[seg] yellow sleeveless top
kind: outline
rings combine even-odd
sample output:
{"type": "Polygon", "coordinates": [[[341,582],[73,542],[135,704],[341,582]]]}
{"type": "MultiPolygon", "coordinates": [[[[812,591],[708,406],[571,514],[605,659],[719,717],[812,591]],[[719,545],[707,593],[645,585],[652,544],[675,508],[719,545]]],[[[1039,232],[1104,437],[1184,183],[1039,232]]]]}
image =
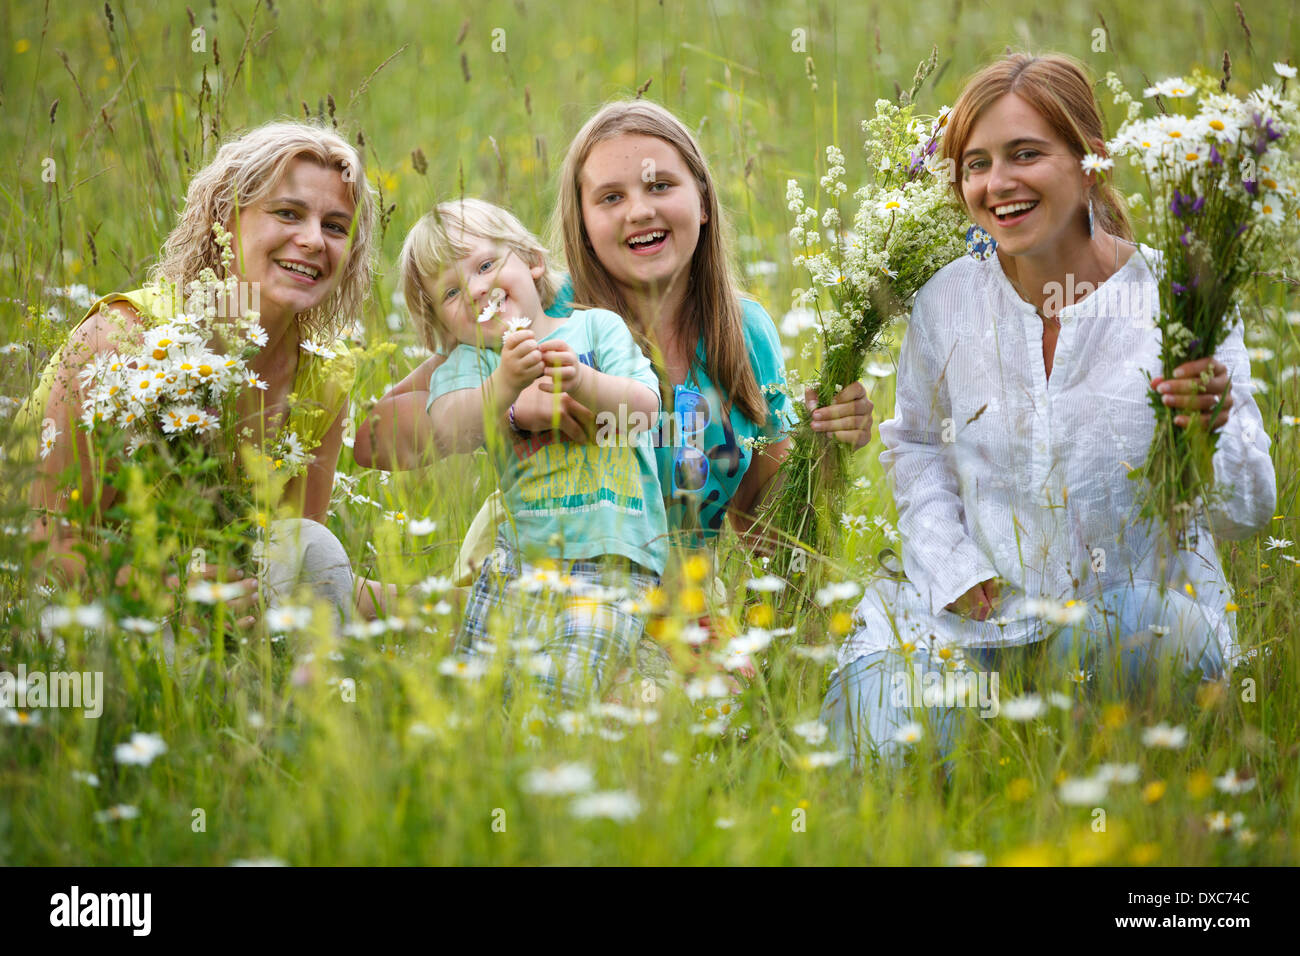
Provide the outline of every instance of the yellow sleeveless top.
{"type": "MultiPolygon", "coordinates": [[[[347,400],[356,377],[356,356],[352,351],[335,344],[335,357],[328,359],[303,351],[299,358],[290,397],[288,416],[281,430],[296,432],[306,453],[311,454],[317,448],[347,400]]],[[[49,358],[36,388],[16,414],[15,420],[18,451],[23,461],[35,461],[41,417],[44,413],[62,357],[62,346],[49,358]]],[[[146,328],[169,321],[173,318],[173,299],[153,289],[141,289],[126,293],[111,293],[93,303],[73,331],[106,304],[125,301],[139,313],[146,328]]]]}

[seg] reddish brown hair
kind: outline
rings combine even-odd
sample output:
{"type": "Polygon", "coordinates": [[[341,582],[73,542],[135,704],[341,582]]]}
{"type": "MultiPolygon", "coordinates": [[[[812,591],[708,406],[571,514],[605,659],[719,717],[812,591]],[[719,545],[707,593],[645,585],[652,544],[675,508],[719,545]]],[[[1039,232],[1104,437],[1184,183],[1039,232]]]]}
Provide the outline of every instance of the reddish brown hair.
{"type": "MultiPolygon", "coordinates": [[[[986,109],[1003,96],[1013,93],[1025,100],[1041,115],[1078,158],[1095,150],[1091,140],[1105,140],[1102,118],[1085,67],[1073,58],[1060,54],[1037,56],[1020,53],[1008,55],[983,68],[968,81],[948,117],[943,142],[944,156],[958,169],[975,124],[986,109]]],[[[1132,242],[1133,236],[1124,201],[1110,184],[1098,181],[1090,189],[1096,219],[1105,231],[1132,242]]],[[[952,186],[959,201],[965,206],[960,175],[953,177],[952,186]]]]}

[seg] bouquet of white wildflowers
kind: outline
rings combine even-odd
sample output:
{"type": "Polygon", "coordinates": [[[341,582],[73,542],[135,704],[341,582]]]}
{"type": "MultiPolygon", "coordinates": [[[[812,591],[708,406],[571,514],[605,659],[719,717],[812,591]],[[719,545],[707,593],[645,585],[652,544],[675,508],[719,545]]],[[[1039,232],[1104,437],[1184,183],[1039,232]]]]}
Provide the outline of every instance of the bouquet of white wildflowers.
{"type": "MultiPolygon", "coordinates": [[[[1150,200],[1150,243],[1160,254],[1154,269],[1159,285],[1162,375],[1169,379],[1178,365],[1212,356],[1227,335],[1237,300],[1250,278],[1278,264],[1295,251],[1300,211],[1296,187],[1297,157],[1300,140],[1295,90],[1288,97],[1284,78],[1295,70],[1277,63],[1282,85],[1263,85],[1243,99],[1226,93],[1227,84],[1200,72],[1189,81],[1168,78],[1145,90],[1161,110],[1156,116],[1143,116],[1142,104],[1131,97],[1112,73],[1106,77],[1117,104],[1127,107],[1127,119],[1109,146],[1112,156],[1129,158],[1147,180],[1150,200]]],[[[1207,502],[1213,492],[1213,454],[1218,433],[1202,426],[1199,414],[1187,415],[1187,427],[1176,426],[1174,418],[1186,410],[1168,408],[1154,391],[1150,392],[1157,425],[1148,457],[1140,472],[1147,486],[1142,515],[1166,523],[1172,539],[1177,540],[1200,502],[1207,502]]],[[[1110,162],[1091,156],[1084,159],[1085,168],[1104,170],[1110,162]]],[[[1208,413],[1212,422],[1222,402],[1208,413]]]]}
{"type": "MultiPolygon", "coordinates": [[[[175,305],[171,319],[143,330],[142,337],[130,346],[96,356],[80,373],[84,400],[82,422],[89,430],[105,426],[126,436],[125,452],[132,457],[145,444],[160,437],[173,444],[192,435],[210,441],[223,434],[235,434],[237,395],[245,389],[265,390],[268,384],[248,368],[248,362],[268,341],[255,310],[230,318],[218,318],[218,303],[239,302],[237,278],[218,279],[212,269],[206,269],[187,287],[183,298],[165,283],[146,288],[175,305]]],[[[285,430],[266,452],[273,466],[291,475],[301,472],[308,460],[297,435],[285,430]]],[[[232,256],[231,235],[218,224],[213,227],[227,273],[232,256]]]]}
{"type": "Polygon", "coordinates": [[[251,429],[240,427],[240,397],[266,390],[267,384],[247,364],[268,340],[256,310],[228,315],[246,301],[230,271],[232,236],[218,224],[213,227],[227,279],[207,268],[183,290],[167,281],[145,287],[166,307],[156,307],[140,328],[127,326],[110,337],[116,347],[95,357],[79,373],[83,393],[82,426],[93,433],[103,480],[128,497],[144,492],[148,510],[185,550],[199,544],[247,546],[241,534],[264,522],[285,481],[304,471],[309,460],[299,436],[284,427],[254,455],[251,429]],[[106,461],[120,456],[128,461],[122,468],[103,468],[106,461]]]}
{"type": "MultiPolygon", "coordinates": [[[[825,150],[829,168],[819,183],[828,205],[821,211],[807,204],[797,180],[788,183],[787,200],[797,222],[789,234],[796,252],[792,263],[810,277],[808,288],[794,290],[795,306],[815,311],[820,331],[821,367],[815,386],[819,405],[829,405],[838,392],[861,376],[865,361],[891,323],[904,314],[913,295],[943,266],[966,252],[965,222],[950,193],[949,165],[938,155],[948,110],[933,119],[915,116],[911,105],[901,106],[883,99],[876,102],[874,118],[863,122],[870,180],[853,194],[854,210],[846,223],[838,203],[846,192],[844,156],[836,146],[825,150]]],[[[813,431],[801,394],[792,396],[800,419],[792,433],[793,449],[782,467],[784,480],[775,501],[766,509],[765,520],[789,545],[778,550],[774,569],[788,578],[808,568],[810,575],[800,592],[811,593],[817,576],[807,559],[834,552],[846,486],[849,446],[813,431]]]]}

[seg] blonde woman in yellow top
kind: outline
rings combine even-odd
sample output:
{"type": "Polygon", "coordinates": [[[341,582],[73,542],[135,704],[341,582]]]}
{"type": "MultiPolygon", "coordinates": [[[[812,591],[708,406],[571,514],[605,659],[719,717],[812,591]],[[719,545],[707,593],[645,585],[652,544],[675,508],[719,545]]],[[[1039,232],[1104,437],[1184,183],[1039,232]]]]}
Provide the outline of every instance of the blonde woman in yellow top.
{"type": "MultiPolygon", "coordinates": [[[[347,557],[337,539],[324,527],[355,368],[349,351],[329,344],[357,313],[370,284],[373,268],[374,200],[356,150],[333,131],[312,124],[282,122],[263,125],[227,142],[192,180],[179,223],[165,241],[159,263],[150,271],[150,282],[186,289],[206,268],[225,278],[214,223],[232,233],[233,273],[256,306],[265,343],[247,363],[266,388],[243,390],[237,403],[238,437],[261,449],[288,429],[298,433],[307,468],[285,486],[282,499],[296,517],[273,524],[271,595],[304,578],[347,615],[354,601],[354,582],[347,557]]],[[[47,439],[29,499],[38,516],[32,533],[47,544],[45,566],[48,575],[71,585],[87,571],[77,535],[61,519],[75,490],[84,502],[97,501],[100,517],[114,504],[116,490],[95,480],[87,432],[79,426],[85,397],[79,375],[94,358],[114,350],[122,336],[172,319],[175,309],[170,297],[153,288],[106,296],[95,304],[48,363],[38,388],[19,415],[29,427],[39,422],[47,439]],[[60,485],[60,476],[75,465],[80,470],[80,482],[60,485]]],[[[244,594],[231,605],[242,613],[256,603],[257,581],[234,569],[229,576],[244,581],[244,594]]],[[[376,590],[361,586],[357,602],[361,612],[372,615],[376,590]]],[[[228,314],[239,314],[245,306],[230,303],[228,314]]],[[[122,569],[117,584],[125,584],[131,570],[122,569]]],[[[219,569],[206,567],[205,577],[221,576],[219,569]]]]}

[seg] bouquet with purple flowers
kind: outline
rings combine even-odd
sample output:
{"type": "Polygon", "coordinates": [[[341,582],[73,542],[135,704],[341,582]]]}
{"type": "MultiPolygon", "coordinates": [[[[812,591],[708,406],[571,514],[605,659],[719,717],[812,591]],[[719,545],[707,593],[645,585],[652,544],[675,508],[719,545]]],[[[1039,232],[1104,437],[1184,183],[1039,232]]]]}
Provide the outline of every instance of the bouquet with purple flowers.
{"type": "MultiPolygon", "coordinates": [[[[1151,243],[1161,254],[1154,270],[1159,282],[1160,309],[1157,324],[1161,334],[1163,375],[1167,378],[1183,363],[1212,356],[1229,331],[1230,317],[1248,280],[1294,250],[1300,230],[1295,179],[1300,128],[1295,90],[1287,96],[1286,79],[1295,70],[1276,63],[1281,85],[1263,85],[1243,99],[1226,93],[1227,84],[1200,72],[1192,80],[1166,79],[1145,90],[1146,98],[1154,98],[1160,114],[1148,118],[1112,73],[1106,77],[1117,104],[1127,105],[1128,117],[1109,147],[1113,156],[1128,156],[1146,177],[1151,203],[1151,243]],[[1184,102],[1195,109],[1176,109],[1184,102]]],[[[1151,392],[1157,423],[1147,461],[1133,476],[1144,478],[1149,488],[1142,514],[1149,519],[1165,521],[1174,540],[1185,528],[1198,503],[1208,501],[1213,489],[1213,456],[1217,433],[1202,426],[1200,416],[1189,415],[1187,427],[1175,426],[1175,412],[1151,392]]],[[[1084,168],[1105,169],[1108,162],[1089,155],[1084,168]]],[[[1221,409],[1217,407],[1208,415],[1211,422],[1221,409]]]]}

